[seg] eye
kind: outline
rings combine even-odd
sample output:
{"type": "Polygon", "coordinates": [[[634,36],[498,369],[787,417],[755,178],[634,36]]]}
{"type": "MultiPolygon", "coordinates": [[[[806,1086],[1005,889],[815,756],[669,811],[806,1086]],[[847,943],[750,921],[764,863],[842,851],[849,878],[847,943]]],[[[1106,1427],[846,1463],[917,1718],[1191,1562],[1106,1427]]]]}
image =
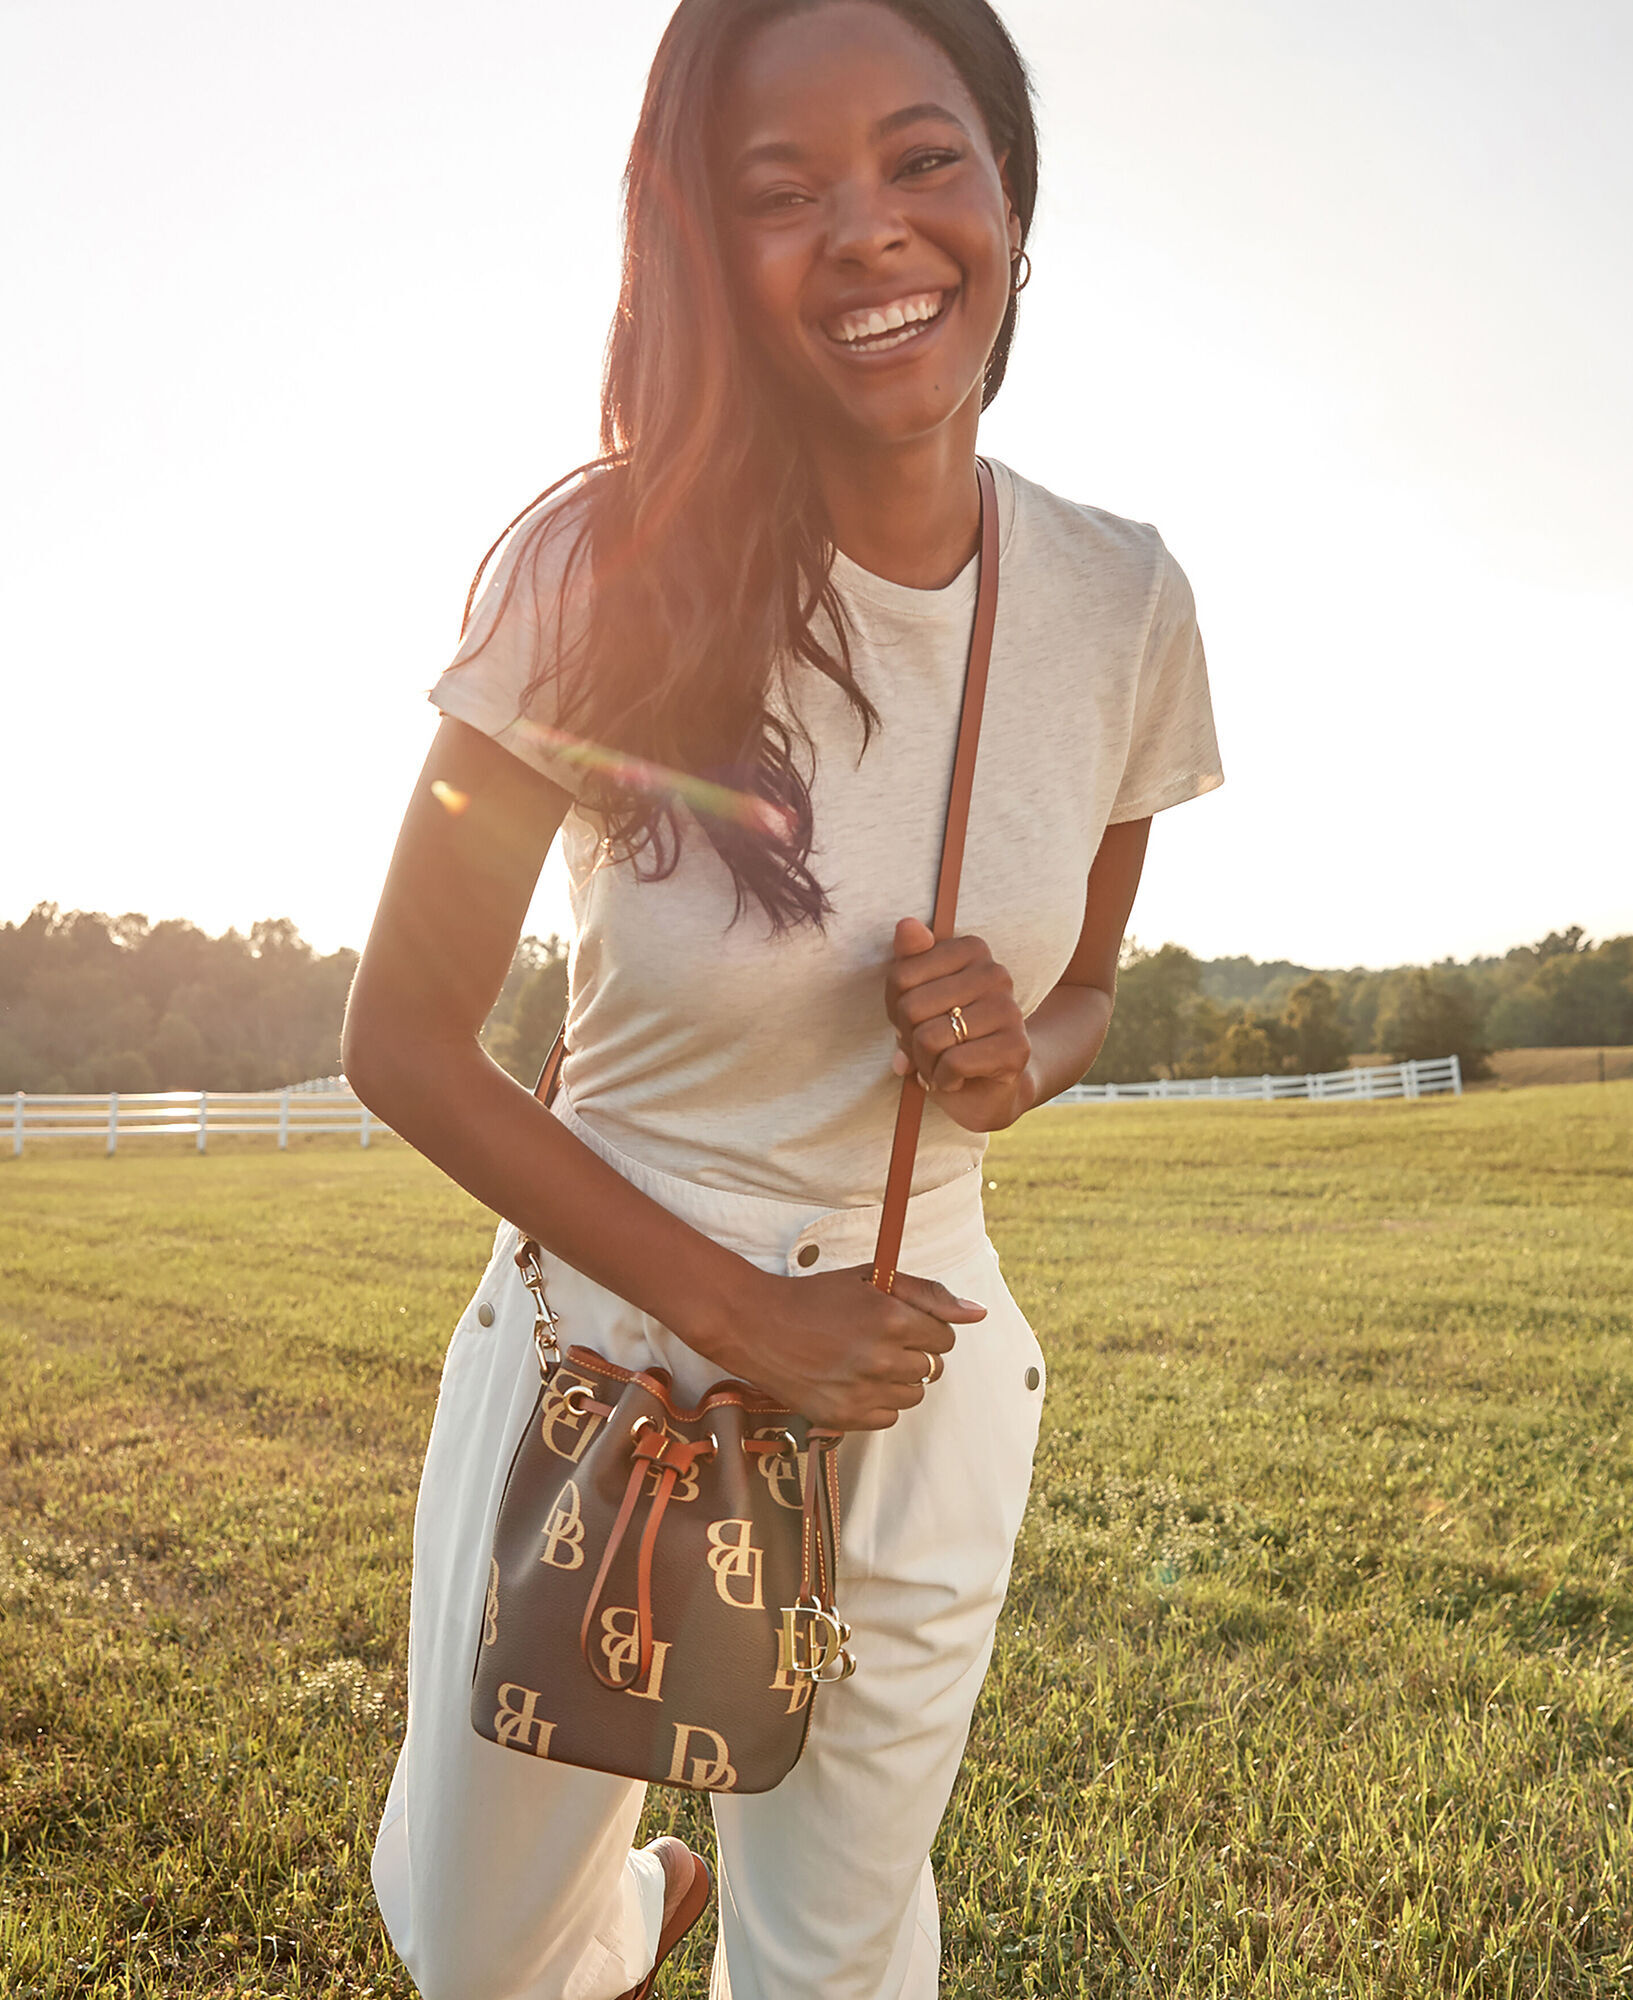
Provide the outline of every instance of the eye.
{"type": "Polygon", "coordinates": [[[805,190],[787,185],[757,190],[747,195],[744,200],[745,211],[752,215],[765,215],[781,213],[803,204],[811,199],[805,190]]]}
{"type": "Polygon", "coordinates": [[[962,156],[955,150],[944,148],[927,148],[911,154],[904,161],[899,171],[903,174],[917,178],[948,165],[956,164],[962,156]]]}

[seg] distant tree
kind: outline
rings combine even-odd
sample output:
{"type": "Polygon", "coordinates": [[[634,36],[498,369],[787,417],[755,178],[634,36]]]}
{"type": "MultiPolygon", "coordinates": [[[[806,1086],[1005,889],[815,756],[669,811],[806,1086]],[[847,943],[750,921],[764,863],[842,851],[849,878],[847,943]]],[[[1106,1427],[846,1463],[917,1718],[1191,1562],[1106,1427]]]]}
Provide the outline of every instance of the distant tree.
{"type": "Polygon", "coordinates": [[[1338,993],[1328,979],[1316,973],[1301,982],[1289,993],[1281,1018],[1293,1036],[1293,1068],[1296,1073],[1324,1073],[1344,1068],[1351,1048],[1350,1037],[1341,1016],[1338,993]]]}
{"type": "Polygon", "coordinates": [[[1530,948],[1539,963],[1558,957],[1570,957],[1589,950],[1590,946],[1583,927],[1574,924],[1562,932],[1551,933],[1530,948]]]}
{"type": "Polygon", "coordinates": [[[1338,997],[1339,1019],[1353,1051],[1377,1051],[1379,1046],[1376,1036],[1377,1020],[1391,974],[1360,968],[1353,968],[1331,976],[1338,997]]]}
{"type": "Polygon", "coordinates": [[[1250,1016],[1278,1011],[1291,989],[1311,973],[1311,968],[1288,961],[1256,961],[1250,957],[1238,956],[1201,962],[1201,989],[1208,998],[1226,1005],[1237,1004],[1250,1016]]]}
{"type": "Polygon", "coordinates": [[[1482,1037],[1479,1010],[1470,983],[1463,974],[1443,968],[1417,968],[1393,974],[1377,1019],[1378,1046],[1399,1061],[1458,1055],[1464,1075],[1471,1079],[1490,1074],[1489,1049],[1482,1037]]]}
{"type": "Polygon", "coordinates": [[[523,940],[514,958],[511,971],[484,1029],[484,1042],[493,1059],[519,1080],[532,1086],[565,1017],[568,986],[567,948],[556,935],[542,942],[533,936],[523,940]]]}
{"type": "Polygon", "coordinates": [[[0,925],[0,1088],[36,1091],[172,1088],[260,1089],[334,1072],[338,1068],[339,1023],[357,954],[345,950],[321,956],[302,940],[289,919],[272,919],[214,939],[183,921],[154,924],[137,912],[112,917],[41,904],[20,924],[0,925]]]}
{"type": "Polygon", "coordinates": [[[206,1087],[207,1055],[203,1038],[195,1024],[184,1014],[171,1009],[160,1019],[149,1044],[148,1056],[155,1078],[155,1087],[162,1090],[198,1090],[206,1087]]]}
{"type": "Polygon", "coordinates": [[[1257,1076],[1279,1073],[1281,1067],[1269,1033],[1263,1024],[1244,1017],[1232,1021],[1219,1043],[1211,1068],[1212,1073],[1224,1076],[1257,1076]]]}
{"type": "Polygon", "coordinates": [[[1135,1081],[1181,1074],[1195,1040],[1194,1018],[1200,994],[1200,965],[1192,953],[1170,942],[1154,952],[1144,950],[1131,940],[1125,947],[1110,1030],[1106,1042],[1090,1073],[1095,1081],[1135,1081]]]}
{"type": "Polygon", "coordinates": [[[1613,938],[1594,947],[1580,942],[1581,933],[1576,929],[1509,956],[1506,966],[1520,960],[1521,979],[1504,987],[1491,1006],[1488,1032],[1494,1046],[1510,1047],[1622,1045],[1633,1041],[1633,937],[1613,938]]]}

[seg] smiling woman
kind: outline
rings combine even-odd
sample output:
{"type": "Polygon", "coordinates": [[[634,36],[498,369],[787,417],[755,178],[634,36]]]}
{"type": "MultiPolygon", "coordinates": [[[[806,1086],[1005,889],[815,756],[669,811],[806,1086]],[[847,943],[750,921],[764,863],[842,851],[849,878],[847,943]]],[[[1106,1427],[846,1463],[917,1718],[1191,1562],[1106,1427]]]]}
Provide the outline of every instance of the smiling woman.
{"type": "MultiPolygon", "coordinates": [[[[1004,1284],[981,1220],[985,1139],[1083,1074],[1103,1040],[1151,815],[1221,781],[1190,589],[1154,531],[1066,501],[975,455],[980,414],[1005,378],[1037,184],[1027,73],[987,0],[682,0],[657,54],[629,163],[623,287],[608,352],[602,455],[520,516],[434,700],[444,718],[408,814],[347,1017],[346,1070],[365,1102],[503,1216],[491,1266],[450,1346],[417,1514],[408,1731],[380,1831],[373,1874],[390,1933],[426,1995],[638,2000],[709,1897],[709,1869],[677,1840],[630,1852],[645,1771],[712,1790],[723,1882],[715,2000],[930,2000],[940,1961],[931,1843],[953,1785],[1005,1590],[1039,1422],[1045,1358],[1004,1284]],[[803,1757],[772,1791],[742,1796],[725,1736],[663,1706],[665,1660],[648,1590],[662,1508],[697,1495],[685,1425],[723,1379],[795,1428],[761,1469],[786,1506],[817,1519],[825,1435],[844,1526],[828,1605],[802,1590],[784,1617],[848,1618],[859,1671],[812,1702],[803,1757]],[[543,1448],[574,1474],[524,1540],[520,1574],[583,1568],[595,1591],[569,1621],[632,1746],[674,1729],[674,1760],[570,1761],[569,1684],[539,1669],[472,1718],[472,1657],[511,1627],[512,1571],[488,1567],[507,1468],[543,1448]],[[562,838],[576,917],[565,1054],[541,1103],[487,1062],[478,1042],[548,847],[562,838]],[[582,1381],[533,1419],[545,1298],[572,1338],[654,1399],[614,1531],[592,1564],[584,1544],[598,1499],[577,1427],[614,1418],[582,1381]],[[639,1572],[615,1566],[648,1461],[653,1453],[639,1572]],[[968,808],[956,936],[937,883],[968,808]],[[862,1267],[890,1214],[901,1253],[862,1267]]],[[[708,1523],[708,1568],[670,1588],[758,1609],[762,1557],[742,1504],[708,1523]]],[[[755,1691],[808,1700],[788,1635],[752,1666],[755,1691]]]]}

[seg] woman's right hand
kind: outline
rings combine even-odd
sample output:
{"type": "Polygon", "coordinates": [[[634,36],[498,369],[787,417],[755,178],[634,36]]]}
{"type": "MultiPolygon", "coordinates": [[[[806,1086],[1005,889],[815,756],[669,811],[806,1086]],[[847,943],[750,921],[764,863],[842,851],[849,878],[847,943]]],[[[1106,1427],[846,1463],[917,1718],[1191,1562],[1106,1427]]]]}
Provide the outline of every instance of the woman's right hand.
{"type": "Polygon", "coordinates": [[[871,1284],[869,1266],[795,1278],[762,1273],[763,1286],[750,1294],[751,1310],[740,1327],[741,1349],[732,1359],[735,1371],[820,1427],[844,1430],[880,1430],[894,1425],[902,1411],[920,1404],[955,1342],[955,1326],[983,1320],[988,1309],[976,1302],[958,1298],[941,1283],[898,1272],[889,1294],[871,1284]]]}

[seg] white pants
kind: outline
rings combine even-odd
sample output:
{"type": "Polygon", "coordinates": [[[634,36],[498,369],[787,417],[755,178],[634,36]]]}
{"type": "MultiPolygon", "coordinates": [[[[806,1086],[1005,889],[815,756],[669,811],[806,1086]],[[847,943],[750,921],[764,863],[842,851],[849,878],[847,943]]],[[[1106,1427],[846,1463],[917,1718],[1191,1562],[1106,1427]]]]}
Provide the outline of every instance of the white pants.
{"type": "MultiPolygon", "coordinates": [[[[854,1630],[855,1677],[819,1691],[803,1758],[773,1792],[712,1799],[719,1850],[720,1930],[710,2000],[934,2000],[940,1933],[929,1850],[957,1772],[990,1650],[1028,1489],[1043,1394],[1044,1357],[1002,1279],[982,1222],[979,1171],[911,1200],[900,1267],[988,1306],[987,1319],[960,1329],[943,1375],[891,1430],[849,1435],[839,1451],[843,1508],[837,1603],[854,1630]]],[[[468,1720],[472,1672],[495,1518],[506,1471],[538,1386],[531,1301],[512,1263],[518,1232],[503,1224],[486,1273],[449,1346],[416,1510],[408,1676],[408,1725],[373,1856],[373,1883],[391,1937],[426,2000],[615,2000],[651,1970],[660,1926],[664,1879],[654,1861],[630,1850],[645,1795],[639,1783],[528,1758],[479,1737],[468,1720]]],[[[869,1262],[878,1225],[877,1209],[826,1211],[708,1189],[640,1166],[598,1140],[558,1096],[555,1114],[632,1182],[703,1232],[767,1269],[794,1276],[869,1262]]],[[[556,1259],[546,1261],[563,1344],[588,1344],[626,1367],[667,1366],[682,1402],[694,1402],[723,1372],[660,1325],[556,1259]]]]}

